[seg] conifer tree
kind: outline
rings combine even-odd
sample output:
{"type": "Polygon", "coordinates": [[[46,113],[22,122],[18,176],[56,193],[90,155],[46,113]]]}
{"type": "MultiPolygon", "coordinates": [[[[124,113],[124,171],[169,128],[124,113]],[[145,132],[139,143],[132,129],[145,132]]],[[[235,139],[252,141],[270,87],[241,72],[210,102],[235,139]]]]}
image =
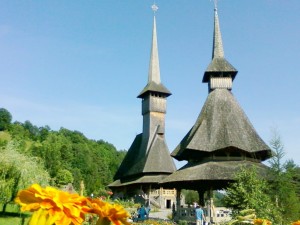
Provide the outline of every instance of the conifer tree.
{"type": "Polygon", "coordinates": [[[267,182],[259,177],[256,170],[253,168],[242,168],[240,172],[236,174],[236,181],[234,182],[225,190],[226,192],[224,200],[226,207],[233,209],[233,213],[234,215],[238,214],[241,210],[250,209],[254,209],[257,213],[258,218],[267,218],[273,221],[278,221],[279,220],[277,209],[275,208],[269,195],[269,186],[267,182]]]}
{"type": "MultiPolygon", "coordinates": [[[[272,179],[271,186],[271,195],[274,202],[276,206],[281,213],[281,217],[286,221],[291,222],[299,219],[300,212],[300,208],[299,197],[297,194],[297,183],[299,189],[299,179],[296,183],[297,179],[296,167],[292,161],[286,161],[285,163],[283,159],[285,155],[284,146],[280,136],[277,131],[278,130],[273,130],[273,134],[270,142],[274,155],[269,161],[271,168],[271,175],[272,179]]],[[[300,178],[298,175],[298,179],[300,178]]]]}

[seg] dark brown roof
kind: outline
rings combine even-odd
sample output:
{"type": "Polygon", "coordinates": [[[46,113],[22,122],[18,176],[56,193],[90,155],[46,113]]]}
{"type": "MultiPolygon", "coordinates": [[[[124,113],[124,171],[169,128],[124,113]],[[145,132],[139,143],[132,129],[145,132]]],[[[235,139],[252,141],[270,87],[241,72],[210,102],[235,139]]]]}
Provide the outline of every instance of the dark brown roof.
{"type": "Polygon", "coordinates": [[[191,152],[198,151],[199,153],[204,152],[211,152],[231,147],[250,153],[255,153],[255,157],[261,157],[261,161],[272,156],[272,151],[259,136],[252,125],[244,112],[230,91],[226,89],[216,89],[209,94],[200,114],[195,124],[172,153],[171,155],[178,160],[189,160],[191,156],[189,156],[191,152]]]}
{"type": "Polygon", "coordinates": [[[171,92],[161,83],[158,84],[152,81],[150,81],[144,88],[137,97],[139,98],[143,98],[145,94],[149,92],[153,92],[162,93],[166,95],[166,97],[171,95],[171,92]]]}
{"type": "Polygon", "coordinates": [[[239,161],[226,161],[218,162],[214,161],[202,162],[190,162],[185,166],[175,172],[164,179],[161,183],[164,187],[171,187],[192,189],[193,188],[199,188],[202,186],[211,186],[215,189],[220,189],[224,188],[224,184],[235,180],[235,174],[240,171],[241,168],[245,168],[254,167],[261,176],[267,176],[268,172],[268,167],[261,163],[243,160],[239,161]]]}

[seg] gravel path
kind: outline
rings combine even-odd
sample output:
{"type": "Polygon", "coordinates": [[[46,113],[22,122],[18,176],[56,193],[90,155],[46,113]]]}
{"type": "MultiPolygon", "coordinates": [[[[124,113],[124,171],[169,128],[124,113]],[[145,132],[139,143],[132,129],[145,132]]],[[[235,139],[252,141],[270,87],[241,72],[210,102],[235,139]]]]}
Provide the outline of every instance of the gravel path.
{"type": "Polygon", "coordinates": [[[170,209],[159,209],[159,211],[157,212],[151,212],[151,210],[149,216],[150,220],[151,218],[156,219],[168,219],[168,215],[171,215],[172,214],[172,210],[170,209]]]}

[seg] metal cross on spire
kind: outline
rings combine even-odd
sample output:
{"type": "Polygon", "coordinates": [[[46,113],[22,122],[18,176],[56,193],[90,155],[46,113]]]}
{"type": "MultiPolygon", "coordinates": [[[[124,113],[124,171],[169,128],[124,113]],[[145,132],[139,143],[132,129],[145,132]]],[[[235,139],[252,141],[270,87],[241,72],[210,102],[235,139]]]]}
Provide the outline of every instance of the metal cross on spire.
{"type": "Polygon", "coordinates": [[[158,9],[158,7],[155,3],[154,1],[154,3],[151,7],[154,13],[155,14],[158,9]]]}

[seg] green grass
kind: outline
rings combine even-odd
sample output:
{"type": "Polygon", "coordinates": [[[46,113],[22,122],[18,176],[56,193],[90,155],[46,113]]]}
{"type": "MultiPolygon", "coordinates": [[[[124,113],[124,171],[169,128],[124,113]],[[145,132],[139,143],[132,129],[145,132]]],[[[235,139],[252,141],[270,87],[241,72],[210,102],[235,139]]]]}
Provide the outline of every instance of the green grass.
{"type": "Polygon", "coordinates": [[[2,225],[27,225],[29,220],[29,218],[25,218],[24,223],[25,224],[22,224],[22,218],[18,216],[16,216],[0,215],[0,224],[2,225]]]}
{"type": "Polygon", "coordinates": [[[2,205],[0,205],[0,224],[3,225],[27,225],[30,218],[30,214],[23,214],[19,212],[18,206],[17,206],[14,204],[9,204],[6,209],[6,213],[2,214],[2,205]],[[24,218],[24,219],[22,218],[23,216],[24,218]]]}

